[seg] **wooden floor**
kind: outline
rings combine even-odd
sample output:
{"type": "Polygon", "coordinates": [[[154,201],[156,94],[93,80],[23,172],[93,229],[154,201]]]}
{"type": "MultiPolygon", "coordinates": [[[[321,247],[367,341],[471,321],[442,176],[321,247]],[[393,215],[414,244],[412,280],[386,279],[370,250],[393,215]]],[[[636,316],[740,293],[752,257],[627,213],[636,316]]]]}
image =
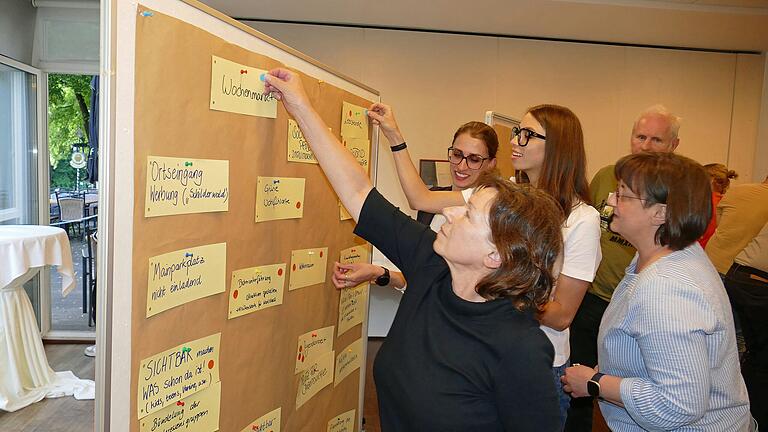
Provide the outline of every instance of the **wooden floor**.
{"type": "MultiPolygon", "coordinates": [[[[373,362],[380,347],[383,342],[383,338],[370,338],[368,342],[364,404],[364,411],[363,415],[365,422],[365,432],[380,432],[380,423],[376,391],[373,379],[372,370],[373,362]]],[[[593,419],[593,432],[610,432],[601,415],[599,409],[595,408],[593,419]]]]}
{"type": "MultiPolygon", "coordinates": [[[[70,396],[53,399],[46,399],[15,412],[11,413],[0,411],[0,432],[85,432],[94,431],[94,400],[80,401],[70,396]]],[[[85,379],[95,379],[95,359],[83,355],[83,350],[88,345],[76,344],[54,344],[44,346],[51,367],[56,371],[72,371],[77,377],[85,379]]]]}

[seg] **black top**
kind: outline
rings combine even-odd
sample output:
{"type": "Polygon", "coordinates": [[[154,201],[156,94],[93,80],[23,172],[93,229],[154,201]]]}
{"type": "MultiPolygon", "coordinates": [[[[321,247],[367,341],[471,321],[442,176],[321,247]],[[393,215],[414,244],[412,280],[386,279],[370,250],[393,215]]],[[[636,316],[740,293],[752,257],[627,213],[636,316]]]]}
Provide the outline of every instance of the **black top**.
{"type": "Polygon", "coordinates": [[[554,431],[560,429],[559,408],[551,367],[554,355],[553,347],[538,325],[532,314],[519,312],[505,299],[480,303],[463,300],[453,292],[451,276],[447,264],[432,248],[436,233],[402,213],[373,189],[366,199],[355,232],[381,250],[404,274],[408,284],[389,334],[379,351],[374,364],[374,375],[378,396],[382,431],[554,431]]]}

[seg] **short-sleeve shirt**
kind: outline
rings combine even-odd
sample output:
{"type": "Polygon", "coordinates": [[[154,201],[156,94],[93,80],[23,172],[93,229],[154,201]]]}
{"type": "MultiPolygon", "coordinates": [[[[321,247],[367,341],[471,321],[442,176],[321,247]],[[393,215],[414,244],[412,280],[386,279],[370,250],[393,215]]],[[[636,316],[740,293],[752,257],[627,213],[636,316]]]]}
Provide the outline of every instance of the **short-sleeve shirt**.
{"type": "Polygon", "coordinates": [[[383,431],[554,431],[560,428],[558,402],[551,372],[553,349],[532,313],[518,311],[507,298],[478,303],[465,301],[454,293],[450,271],[445,261],[432,248],[438,234],[399,211],[373,189],[364,203],[355,232],[378,248],[402,271],[409,283],[388,335],[373,364],[383,431]]]}

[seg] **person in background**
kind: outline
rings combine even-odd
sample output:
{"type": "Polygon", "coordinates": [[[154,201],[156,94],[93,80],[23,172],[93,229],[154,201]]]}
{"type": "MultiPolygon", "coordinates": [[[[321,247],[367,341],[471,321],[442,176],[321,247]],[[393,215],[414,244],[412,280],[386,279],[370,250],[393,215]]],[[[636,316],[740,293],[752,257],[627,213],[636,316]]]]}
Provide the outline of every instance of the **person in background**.
{"type": "Polygon", "coordinates": [[[670,153],[644,152],[623,157],[617,163],[614,170],[619,186],[607,201],[615,210],[609,227],[633,245],[637,251],[615,291],[601,322],[598,341],[599,368],[579,365],[568,368],[564,379],[565,389],[577,397],[590,396],[599,398],[600,409],[610,429],[615,432],[657,430],[714,431],[749,431],[752,425],[746,388],[739,367],[733,319],[721,279],[697,241],[704,231],[711,216],[709,177],[703,167],[693,160],[670,153]]]}
{"type": "Polygon", "coordinates": [[[765,392],[768,387],[768,175],[762,183],[737,185],[732,188],[718,204],[717,209],[718,227],[707,245],[706,252],[722,277],[744,339],[745,351],[742,362],[742,372],[749,392],[752,414],[763,427],[768,426],[768,398],[765,392]]]}
{"type": "MultiPolygon", "coordinates": [[[[597,365],[597,345],[598,331],[603,314],[609,303],[614,290],[624,275],[625,270],[635,253],[635,248],[619,234],[609,230],[608,223],[613,209],[607,203],[608,194],[616,190],[617,181],[614,175],[614,165],[609,165],[597,171],[590,184],[590,198],[601,217],[600,248],[602,252],[602,261],[571,325],[570,341],[572,362],[588,365],[597,365]]],[[[634,123],[630,137],[630,150],[633,155],[643,151],[660,152],[673,152],[680,143],[678,136],[681,119],[668,111],[662,105],[655,105],[642,112],[634,123]]],[[[571,401],[565,430],[571,432],[592,432],[593,398],[587,397],[571,401]]]]}
{"type": "MultiPolygon", "coordinates": [[[[496,166],[496,155],[499,144],[495,129],[482,122],[471,121],[464,124],[457,129],[453,136],[447,159],[450,163],[450,170],[452,177],[452,191],[464,191],[468,198],[472,188],[482,173],[494,170],[496,166]]],[[[379,286],[389,286],[402,292],[406,287],[407,283],[401,272],[382,266],[366,263],[342,264],[335,262],[333,268],[336,281],[343,279],[352,281],[358,284],[368,282],[374,283],[379,286]]],[[[418,220],[430,226],[433,231],[437,232],[445,221],[445,217],[440,214],[420,212],[418,220]]],[[[408,150],[404,147],[398,151],[407,155],[408,150]]],[[[389,107],[383,104],[374,104],[382,106],[389,107]]]]}
{"type": "Polygon", "coordinates": [[[738,174],[733,170],[729,170],[725,165],[717,163],[703,165],[711,178],[713,215],[704,234],[698,241],[704,249],[708,241],[714,233],[717,226],[716,213],[717,205],[729,187],[730,185],[730,180],[738,177],[738,174]]]}
{"type": "MultiPolygon", "coordinates": [[[[521,120],[519,127],[514,128],[511,142],[513,163],[517,171],[516,182],[529,184],[547,193],[558,201],[566,217],[562,230],[564,253],[562,268],[551,298],[539,315],[540,324],[554,346],[553,378],[559,390],[561,414],[563,425],[571,397],[562,391],[560,379],[570,357],[568,336],[569,326],[592,279],[600,261],[599,236],[599,214],[589,204],[586,170],[586,159],[580,122],[574,113],[567,108],[555,105],[539,105],[529,109],[521,120]]],[[[394,157],[401,185],[412,208],[437,213],[442,207],[466,204],[469,193],[429,191],[420,179],[410,158],[405,152],[395,152],[394,157]]],[[[373,104],[368,115],[376,122],[391,145],[397,147],[404,140],[390,107],[382,104],[373,104]]]]}
{"type": "Polygon", "coordinates": [[[559,429],[557,396],[551,373],[553,348],[539,327],[534,314],[547,302],[554,283],[553,269],[562,250],[561,227],[563,216],[558,204],[547,194],[530,187],[518,186],[491,174],[483,174],[468,203],[442,210],[447,220],[438,234],[398,210],[374,189],[365,171],[330,131],[311,105],[297,73],[279,68],[264,74],[265,90],[279,100],[297,122],[332,187],[356,223],[355,233],[373,244],[401,269],[409,283],[388,336],[381,346],[373,366],[383,431],[554,431],[559,429]]]}

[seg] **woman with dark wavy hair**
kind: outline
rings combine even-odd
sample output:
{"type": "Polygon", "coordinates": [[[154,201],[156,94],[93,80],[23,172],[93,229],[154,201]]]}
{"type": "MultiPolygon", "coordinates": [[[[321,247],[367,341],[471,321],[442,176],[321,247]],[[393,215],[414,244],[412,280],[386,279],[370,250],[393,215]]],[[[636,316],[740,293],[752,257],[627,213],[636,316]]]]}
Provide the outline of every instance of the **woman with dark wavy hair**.
{"type": "Polygon", "coordinates": [[[733,319],[728,297],[718,273],[697,241],[704,231],[711,216],[709,177],[702,166],[693,160],[670,153],[641,153],[624,157],[614,166],[619,188],[606,201],[614,208],[610,227],[638,250],[616,290],[600,324],[598,343],[599,370],[580,365],[568,368],[564,377],[565,389],[577,397],[589,395],[600,398],[600,409],[611,431],[679,430],[684,431],[749,431],[751,425],[746,387],[740,372],[733,319]]]}
{"type": "Polygon", "coordinates": [[[535,313],[547,302],[554,282],[553,268],[562,250],[562,213],[557,203],[547,194],[529,186],[518,186],[489,174],[482,176],[468,203],[443,210],[447,221],[437,233],[401,212],[379,194],[352,155],[337,141],[309,102],[298,75],[286,69],[274,69],[265,76],[266,89],[282,102],[288,112],[295,118],[338,197],[358,224],[354,232],[372,243],[402,270],[409,283],[388,336],[375,359],[374,372],[383,431],[559,431],[557,392],[550,372],[554,350],[535,320],[535,313]]]}

